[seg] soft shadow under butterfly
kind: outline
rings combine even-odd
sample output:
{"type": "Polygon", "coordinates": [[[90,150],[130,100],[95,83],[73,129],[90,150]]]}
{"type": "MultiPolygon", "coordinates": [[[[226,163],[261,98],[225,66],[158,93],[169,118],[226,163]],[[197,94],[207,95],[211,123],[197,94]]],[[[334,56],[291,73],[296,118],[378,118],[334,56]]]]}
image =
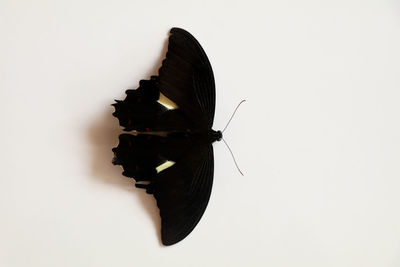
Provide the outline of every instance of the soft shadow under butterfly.
{"type": "Polygon", "coordinates": [[[148,80],[141,80],[139,86],[136,90],[127,90],[125,100],[116,102],[114,115],[126,132],[131,130],[131,134],[120,134],[118,146],[113,149],[115,156],[112,163],[123,166],[123,175],[134,178],[136,182],[136,187],[146,189],[147,193],[154,195],[161,214],[161,237],[163,245],[171,245],[180,241],[190,234],[201,218],[207,206],[212,189],[214,166],[212,142],[222,140],[222,132],[212,130],[215,108],[215,85],[213,73],[210,63],[204,51],[196,39],[188,32],[179,28],[172,28],[170,32],[168,51],[157,76],[153,76],[148,80]]]}

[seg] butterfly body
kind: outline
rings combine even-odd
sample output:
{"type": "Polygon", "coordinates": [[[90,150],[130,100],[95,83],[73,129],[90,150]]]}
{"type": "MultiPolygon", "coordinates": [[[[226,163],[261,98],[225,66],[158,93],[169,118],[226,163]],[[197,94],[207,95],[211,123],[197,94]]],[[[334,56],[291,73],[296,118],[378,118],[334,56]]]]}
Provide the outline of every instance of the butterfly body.
{"type": "Polygon", "coordinates": [[[116,108],[113,115],[119,119],[120,124],[127,133],[119,135],[119,145],[113,149],[115,155],[113,163],[117,165],[122,165],[124,175],[135,179],[137,187],[146,189],[146,193],[153,194],[157,201],[161,217],[161,237],[163,245],[172,245],[182,240],[193,230],[200,220],[207,206],[211,194],[214,167],[212,142],[221,140],[222,132],[212,130],[215,107],[215,87],[212,69],[204,50],[193,36],[183,29],[173,28],[170,35],[167,55],[159,71],[158,76],[153,76],[148,80],[141,80],[137,89],[126,91],[126,98],[122,101],[118,100],[112,105],[116,108]],[[177,107],[171,109],[160,103],[163,98],[171,100],[177,107]],[[168,162],[172,162],[168,168],[162,169],[158,167],[168,162]]]}

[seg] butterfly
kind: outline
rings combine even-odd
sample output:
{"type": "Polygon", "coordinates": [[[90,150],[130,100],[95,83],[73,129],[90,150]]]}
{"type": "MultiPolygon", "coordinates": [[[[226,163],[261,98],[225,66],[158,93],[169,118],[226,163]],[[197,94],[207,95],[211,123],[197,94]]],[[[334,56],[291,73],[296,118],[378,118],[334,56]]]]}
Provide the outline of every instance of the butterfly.
{"type": "Polygon", "coordinates": [[[222,133],[212,129],[214,117],[216,97],[214,76],[210,62],[205,52],[197,40],[188,32],[180,28],[171,28],[169,37],[167,54],[158,72],[158,76],[153,76],[148,80],[141,80],[137,89],[126,91],[126,98],[113,104],[115,110],[113,114],[127,133],[119,135],[119,145],[113,149],[114,155],[113,164],[122,166],[124,176],[134,178],[136,182],[135,186],[144,189],[155,197],[161,218],[161,240],[164,245],[172,245],[182,240],[190,234],[202,217],[208,204],[212,190],[214,170],[213,148],[211,143],[222,140],[222,133]],[[162,100],[172,101],[171,105],[167,105],[162,100]]]}

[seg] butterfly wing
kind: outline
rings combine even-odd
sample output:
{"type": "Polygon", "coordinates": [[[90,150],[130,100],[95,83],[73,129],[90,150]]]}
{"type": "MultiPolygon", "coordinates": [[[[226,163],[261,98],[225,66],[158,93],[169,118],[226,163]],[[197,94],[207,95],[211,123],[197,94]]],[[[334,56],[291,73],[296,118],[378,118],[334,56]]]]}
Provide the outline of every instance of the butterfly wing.
{"type": "Polygon", "coordinates": [[[182,138],[173,136],[168,138],[155,136],[138,135],[123,134],[119,136],[120,141],[118,147],[113,149],[115,155],[114,164],[122,165],[125,176],[132,177],[138,182],[147,181],[148,184],[136,183],[137,187],[145,188],[148,193],[153,194],[157,201],[162,222],[161,234],[163,245],[172,245],[185,238],[195,227],[201,218],[207,206],[210,196],[212,187],[214,166],[212,145],[201,140],[189,138],[182,138]],[[157,173],[156,167],[167,160],[174,161],[174,165],[157,173]]]}
{"type": "Polygon", "coordinates": [[[159,87],[161,92],[168,98],[175,102],[193,122],[197,124],[197,127],[203,128],[205,124],[210,129],[213,123],[215,108],[215,86],[214,77],[211,65],[206,54],[200,44],[191,34],[184,30],[179,28],[173,28],[170,32],[168,50],[165,58],[159,71],[159,87]]]}
{"type": "Polygon", "coordinates": [[[137,89],[133,90],[126,90],[126,96],[124,100],[116,100],[116,103],[112,104],[115,109],[113,115],[119,119],[119,123],[123,127],[125,131],[130,131],[134,130],[139,131],[185,131],[192,128],[194,124],[192,122],[184,113],[182,109],[175,109],[169,110],[157,101],[160,99],[160,91],[157,76],[152,76],[150,80],[141,80],[137,89]]]}
{"type": "Polygon", "coordinates": [[[198,148],[189,155],[187,155],[174,165],[158,174],[153,193],[157,201],[160,212],[162,223],[161,233],[162,243],[165,245],[172,245],[180,241],[190,234],[202,217],[207,206],[211,193],[213,178],[214,163],[213,160],[213,149],[210,143],[208,146],[198,148]]]}

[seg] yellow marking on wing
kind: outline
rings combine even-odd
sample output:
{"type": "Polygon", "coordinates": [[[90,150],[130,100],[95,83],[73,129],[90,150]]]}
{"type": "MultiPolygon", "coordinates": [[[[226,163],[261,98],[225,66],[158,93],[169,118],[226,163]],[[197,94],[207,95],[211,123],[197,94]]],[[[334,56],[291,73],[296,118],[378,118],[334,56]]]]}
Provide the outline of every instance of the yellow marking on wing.
{"type": "Polygon", "coordinates": [[[163,163],[157,167],[156,168],[157,173],[159,173],[164,170],[174,165],[176,163],[172,161],[167,161],[163,163]]]}
{"type": "Polygon", "coordinates": [[[160,96],[158,101],[157,102],[164,106],[168,109],[177,109],[178,107],[178,105],[174,102],[161,93],[160,92],[160,96]]]}

